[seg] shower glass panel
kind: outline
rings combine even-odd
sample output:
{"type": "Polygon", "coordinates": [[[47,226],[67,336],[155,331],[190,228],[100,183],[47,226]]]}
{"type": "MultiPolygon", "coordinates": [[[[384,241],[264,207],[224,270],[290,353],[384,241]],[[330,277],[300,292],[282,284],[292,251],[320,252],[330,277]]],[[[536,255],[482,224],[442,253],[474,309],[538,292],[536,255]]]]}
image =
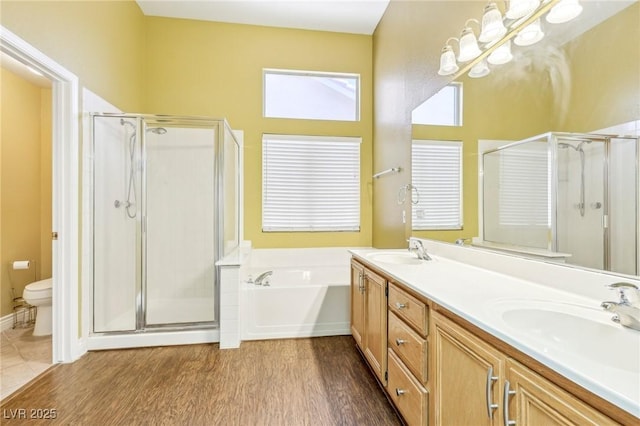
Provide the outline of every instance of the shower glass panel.
{"type": "Polygon", "coordinates": [[[93,116],[92,172],[93,266],[93,333],[117,333],[206,328],[216,328],[219,320],[219,297],[217,261],[238,247],[240,236],[240,148],[234,135],[225,120],[190,117],[158,116],[135,114],[97,114],[93,116]]]}
{"type": "Polygon", "coordinates": [[[640,215],[638,211],[640,188],[640,173],[638,173],[637,166],[640,162],[640,147],[637,139],[631,138],[612,138],[609,151],[609,240],[610,270],[633,275],[640,275],[639,257],[638,252],[639,242],[638,242],[640,215]]]}
{"type": "Polygon", "coordinates": [[[605,233],[603,227],[603,217],[606,209],[605,188],[605,140],[573,138],[560,135],[554,138],[557,143],[557,168],[558,172],[557,191],[557,251],[570,254],[569,263],[599,269],[605,269],[605,233]]]}
{"type": "Polygon", "coordinates": [[[224,254],[226,255],[232,252],[239,244],[239,203],[240,199],[239,188],[239,150],[235,139],[230,129],[225,126],[224,133],[224,157],[223,172],[224,222],[223,226],[224,234],[224,254]]]}
{"type": "Polygon", "coordinates": [[[154,127],[165,131],[155,131],[151,126],[145,134],[146,171],[145,223],[146,291],[146,325],[187,323],[215,321],[215,279],[214,264],[216,259],[215,236],[215,221],[218,217],[215,207],[216,129],[167,127],[154,127]]]}
{"type": "Polygon", "coordinates": [[[639,137],[551,132],[510,144],[483,154],[483,237],[485,241],[511,246],[520,246],[542,250],[534,253],[550,258],[560,257],[570,264],[632,275],[639,275],[640,170],[639,137]]]}
{"type": "Polygon", "coordinates": [[[546,140],[535,140],[522,143],[513,144],[507,149],[497,150],[483,156],[483,163],[483,196],[484,240],[496,243],[545,249],[549,246],[551,198],[548,191],[550,182],[549,155],[546,140]]]}

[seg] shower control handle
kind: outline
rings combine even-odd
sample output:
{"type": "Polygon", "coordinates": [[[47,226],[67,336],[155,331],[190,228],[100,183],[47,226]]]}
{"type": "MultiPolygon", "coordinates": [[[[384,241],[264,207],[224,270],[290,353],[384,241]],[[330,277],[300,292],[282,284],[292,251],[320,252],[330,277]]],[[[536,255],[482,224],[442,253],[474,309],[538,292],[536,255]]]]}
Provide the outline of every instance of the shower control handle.
{"type": "Polygon", "coordinates": [[[592,209],[598,209],[602,208],[602,203],[600,202],[592,202],[594,203],[590,203],[592,204],[590,205],[592,209]]]}

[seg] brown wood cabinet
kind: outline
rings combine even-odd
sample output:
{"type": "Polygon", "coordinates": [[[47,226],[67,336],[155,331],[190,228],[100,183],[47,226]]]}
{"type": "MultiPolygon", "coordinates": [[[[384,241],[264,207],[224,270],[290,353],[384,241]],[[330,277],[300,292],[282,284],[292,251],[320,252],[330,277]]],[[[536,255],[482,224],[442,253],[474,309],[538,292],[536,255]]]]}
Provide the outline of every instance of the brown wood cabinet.
{"type": "Polygon", "coordinates": [[[351,299],[350,326],[352,335],[360,349],[363,350],[363,341],[365,318],[364,314],[365,312],[364,274],[364,268],[361,264],[351,261],[351,299]]]}
{"type": "Polygon", "coordinates": [[[594,395],[519,351],[387,276],[376,268],[370,268],[352,259],[351,324],[352,334],[370,366],[385,389],[391,400],[409,426],[419,425],[458,426],[470,425],[477,426],[600,425],[639,424],[635,417],[594,395]]]}
{"type": "Polygon", "coordinates": [[[389,382],[388,393],[407,424],[411,426],[416,425],[424,426],[428,424],[429,411],[428,372],[428,338],[429,310],[426,303],[413,296],[392,281],[388,283],[388,334],[389,356],[388,376],[389,382]]]}
{"type": "Polygon", "coordinates": [[[387,315],[386,311],[387,299],[386,295],[387,287],[387,282],[385,278],[352,260],[351,303],[352,307],[351,326],[352,333],[366,359],[382,384],[386,386],[387,382],[387,315]],[[362,319],[362,325],[359,324],[362,319]]]}
{"type": "Polygon", "coordinates": [[[436,365],[434,383],[435,421],[436,425],[495,425],[499,425],[501,380],[504,376],[504,358],[499,352],[435,312],[432,313],[433,329],[433,360],[436,365]]]}
{"type": "Polygon", "coordinates": [[[565,391],[532,371],[528,368],[514,360],[507,359],[507,380],[505,384],[503,397],[505,401],[502,405],[508,409],[504,412],[503,425],[531,426],[543,425],[547,426],[564,425],[613,425],[617,423],[592,408],[565,391]]]}

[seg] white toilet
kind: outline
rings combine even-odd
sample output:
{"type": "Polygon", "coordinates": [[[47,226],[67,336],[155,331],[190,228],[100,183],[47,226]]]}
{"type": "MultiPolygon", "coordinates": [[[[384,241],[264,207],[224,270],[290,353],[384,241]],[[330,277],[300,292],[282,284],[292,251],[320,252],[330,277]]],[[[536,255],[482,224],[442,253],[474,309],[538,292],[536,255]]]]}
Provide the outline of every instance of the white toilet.
{"type": "Polygon", "coordinates": [[[37,313],[35,325],[33,333],[34,336],[46,336],[52,334],[52,278],[37,281],[27,285],[24,289],[23,294],[24,300],[29,304],[37,307],[37,313]]]}

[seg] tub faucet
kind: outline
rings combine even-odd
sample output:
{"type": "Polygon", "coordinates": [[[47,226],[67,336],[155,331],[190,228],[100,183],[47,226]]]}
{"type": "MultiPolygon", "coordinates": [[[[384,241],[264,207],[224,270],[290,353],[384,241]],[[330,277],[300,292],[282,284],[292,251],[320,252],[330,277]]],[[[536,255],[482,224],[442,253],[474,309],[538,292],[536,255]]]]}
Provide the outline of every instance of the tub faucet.
{"type": "Polygon", "coordinates": [[[273,271],[267,271],[261,274],[255,279],[254,284],[257,285],[269,286],[269,278],[273,273],[273,271]]]}
{"type": "Polygon", "coordinates": [[[601,307],[606,310],[617,314],[612,317],[612,321],[629,328],[640,330],[640,292],[639,287],[631,283],[620,282],[608,285],[610,289],[618,291],[619,298],[619,302],[606,301],[601,303],[601,307]],[[630,301],[627,291],[633,292],[630,301]]]}
{"type": "Polygon", "coordinates": [[[415,253],[418,258],[422,260],[426,260],[428,261],[433,260],[428,254],[426,249],[421,241],[417,239],[409,239],[409,246],[408,251],[415,253]]]}

